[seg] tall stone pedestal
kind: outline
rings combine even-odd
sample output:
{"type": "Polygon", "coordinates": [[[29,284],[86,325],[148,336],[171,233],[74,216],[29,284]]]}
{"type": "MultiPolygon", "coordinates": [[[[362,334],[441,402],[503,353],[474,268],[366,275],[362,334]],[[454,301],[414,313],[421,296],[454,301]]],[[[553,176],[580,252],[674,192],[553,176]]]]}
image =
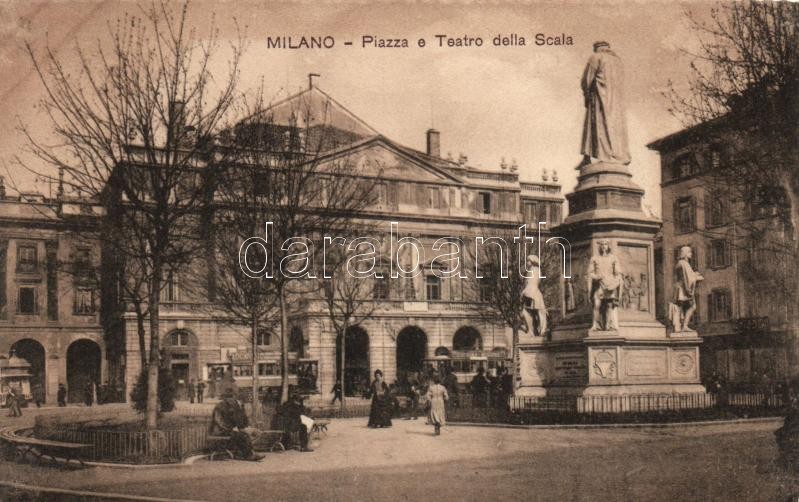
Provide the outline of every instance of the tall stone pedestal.
{"type": "Polygon", "coordinates": [[[644,191],[634,183],[626,165],[594,163],[582,167],[575,192],[567,195],[571,214],[555,232],[571,242],[570,279],[561,278],[563,319],[555,328],[549,341],[522,335],[519,342],[520,384],[517,396],[629,396],[659,394],[683,394],[704,393],[705,389],[699,382],[699,338],[694,331],[668,334],[665,327],[655,319],[655,295],[653,239],[660,226],[658,219],[643,212],[641,202],[644,191]],[[600,331],[592,329],[592,308],[587,271],[591,256],[597,252],[599,241],[607,240],[621,268],[623,285],[618,312],[619,326],[617,330],[600,331]]]}

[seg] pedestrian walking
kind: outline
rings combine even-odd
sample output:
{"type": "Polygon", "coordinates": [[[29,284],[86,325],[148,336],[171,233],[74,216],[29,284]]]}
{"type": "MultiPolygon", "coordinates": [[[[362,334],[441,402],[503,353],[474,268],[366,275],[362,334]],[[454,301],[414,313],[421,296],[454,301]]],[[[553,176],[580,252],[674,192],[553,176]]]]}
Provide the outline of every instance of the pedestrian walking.
{"type": "Polygon", "coordinates": [[[407,385],[408,413],[406,420],[416,420],[418,417],[418,410],[421,393],[418,381],[408,373],[406,384],[407,385]]]}
{"type": "Polygon", "coordinates": [[[195,390],[196,392],[194,379],[191,379],[188,384],[187,387],[187,391],[190,403],[193,404],[195,399],[195,390]]]}
{"type": "Polygon", "coordinates": [[[203,403],[203,401],[204,391],[206,386],[204,382],[205,381],[200,380],[197,384],[197,402],[199,403],[203,403]]]}
{"type": "Polygon", "coordinates": [[[44,400],[42,387],[40,383],[36,382],[32,387],[31,392],[33,400],[37,408],[40,408],[44,400]]]}
{"type": "Polygon", "coordinates": [[[441,427],[446,424],[446,409],[445,404],[449,397],[446,388],[441,383],[440,377],[437,374],[433,376],[433,384],[429,386],[427,393],[427,397],[429,404],[429,420],[434,425],[435,431],[435,435],[440,435],[441,427]]]}
{"type": "Polygon", "coordinates": [[[332,405],[335,404],[336,400],[339,400],[339,402],[343,402],[342,393],[342,389],[341,380],[337,379],[331,391],[334,395],[334,396],[330,404],[332,405]]]}
{"type": "Polygon", "coordinates": [[[86,406],[92,406],[94,401],[94,383],[90,380],[85,383],[84,389],[84,401],[86,406]]]}
{"type": "Polygon", "coordinates": [[[20,401],[21,397],[17,392],[14,387],[10,387],[6,399],[6,403],[9,410],[8,416],[13,417],[22,417],[21,405],[20,401]]]}
{"type": "Polygon", "coordinates": [[[66,405],[67,390],[63,384],[59,382],[58,386],[57,397],[58,407],[65,407],[66,405]]]}
{"type": "Polygon", "coordinates": [[[371,406],[368,427],[373,428],[384,428],[392,426],[391,417],[391,398],[388,385],[383,380],[383,374],[381,370],[377,369],[374,373],[375,378],[371,386],[372,401],[371,406]]]}

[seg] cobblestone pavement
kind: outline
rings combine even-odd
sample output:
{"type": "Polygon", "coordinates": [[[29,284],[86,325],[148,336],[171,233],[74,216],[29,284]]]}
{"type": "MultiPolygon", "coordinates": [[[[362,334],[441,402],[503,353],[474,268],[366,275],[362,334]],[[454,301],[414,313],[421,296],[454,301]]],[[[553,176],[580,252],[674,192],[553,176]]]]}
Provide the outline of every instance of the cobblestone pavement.
{"type": "MultiPolygon", "coordinates": [[[[0,462],[0,479],[49,486],[197,500],[475,500],[612,500],[788,500],[799,496],[799,481],[774,466],[776,451],[773,434],[780,421],[641,429],[524,429],[448,426],[438,438],[422,419],[415,421],[395,420],[393,429],[366,429],[366,419],[333,420],[329,433],[313,443],[314,453],[291,452],[270,454],[260,463],[237,461],[203,462],[190,466],[138,469],[95,468],[73,471],[0,462]]],[[[21,420],[32,420],[29,413],[21,420]]]]}

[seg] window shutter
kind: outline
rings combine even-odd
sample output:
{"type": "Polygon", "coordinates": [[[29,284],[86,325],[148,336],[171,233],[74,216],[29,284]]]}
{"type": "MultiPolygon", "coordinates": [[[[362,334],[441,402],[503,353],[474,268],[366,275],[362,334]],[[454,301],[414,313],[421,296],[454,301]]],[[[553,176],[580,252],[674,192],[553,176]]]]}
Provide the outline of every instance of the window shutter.
{"type": "Polygon", "coordinates": [[[677,233],[682,233],[682,225],[679,208],[680,208],[679,200],[675,199],[673,203],[672,212],[672,221],[674,226],[677,233]]]}
{"type": "Polygon", "coordinates": [[[387,204],[391,209],[396,209],[398,205],[398,188],[396,183],[386,183],[387,204]]]}
{"type": "Polygon", "coordinates": [[[732,255],[731,244],[729,240],[725,240],[724,243],[724,265],[726,266],[730,266],[732,261],[732,255]]]}
{"type": "Polygon", "coordinates": [[[705,248],[706,256],[705,267],[709,269],[714,267],[715,265],[713,258],[713,247],[712,240],[706,244],[705,248]]]}
{"type": "Polygon", "coordinates": [[[697,227],[696,222],[696,199],[693,197],[691,197],[690,202],[690,225],[689,230],[696,230],[697,227]]]}
{"type": "Polygon", "coordinates": [[[713,299],[713,293],[711,293],[707,295],[708,318],[709,321],[715,321],[717,316],[714,306],[713,299]]]}
{"type": "Polygon", "coordinates": [[[427,207],[426,200],[426,190],[424,186],[420,185],[415,185],[415,202],[417,206],[423,207],[427,207]]]}
{"type": "Polygon", "coordinates": [[[704,227],[709,228],[713,226],[712,215],[712,202],[713,196],[710,191],[706,191],[704,195],[704,227]]]}

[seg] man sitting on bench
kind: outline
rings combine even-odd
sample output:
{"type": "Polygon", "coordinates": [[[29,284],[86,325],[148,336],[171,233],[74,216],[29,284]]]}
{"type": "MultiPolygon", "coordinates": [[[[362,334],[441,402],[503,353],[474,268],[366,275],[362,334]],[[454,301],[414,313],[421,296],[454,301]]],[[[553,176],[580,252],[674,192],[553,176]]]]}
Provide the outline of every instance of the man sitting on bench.
{"type": "Polygon", "coordinates": [[[299,435],[301,451],[306,452],[314,451],[308,447],[309,434],[314,422],[307,416],[308,413],[302,402],[303,397],[295,392],[288,401],[281,406],[279,412],[284,432],[284,436],[287,445],[292,433],[297,432],[299,435]]]}
{"type": "Polygon", "coordinates": [[[252,448],[252,441],[248,429],[248,420],[242,404],[235,398],[233,390],[229,388],[224,393],[222,399],[213,410],[210,434],[214,436],[226,436],[230,438],[229,444],[236,458],[253,461],[258,461],[264,458],[264,455],[255,454],[252,448]]]}

